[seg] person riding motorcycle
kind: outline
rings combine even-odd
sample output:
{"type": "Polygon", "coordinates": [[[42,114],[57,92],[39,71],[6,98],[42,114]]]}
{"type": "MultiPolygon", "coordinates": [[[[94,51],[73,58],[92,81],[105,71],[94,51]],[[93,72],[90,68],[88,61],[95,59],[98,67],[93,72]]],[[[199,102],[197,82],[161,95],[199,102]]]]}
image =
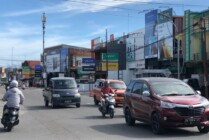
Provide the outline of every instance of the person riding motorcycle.
{"type": "Polygon", "coordinates": [[[105,94],[109,94],[112,93],[113,94],[114,93],[112,89],[109,85],[109,81],[105,81],[104,84],[104,85],[101,89],[101,95],[102,93],[101,99],[101,103],[104,109],[105,109],[105,94]]]}
{"type": "MultiPolygon", "coordinates": [[[[18,108],[19,110],[20,104],[23,104],[24,98],[25,98],[22,92],[22,90],[21,92],[18,88],[18,82],[16,80],[12,80],[14,81],[11,81],[10,86],[6,93],[3,97],[2,99],[3,101],[7,101],[8,102],[4,105],[3,114],[4,117],[4,113],[7,108],[18,108]]],[[[2,118],[3,120],[3,117],[2,118]]]]}

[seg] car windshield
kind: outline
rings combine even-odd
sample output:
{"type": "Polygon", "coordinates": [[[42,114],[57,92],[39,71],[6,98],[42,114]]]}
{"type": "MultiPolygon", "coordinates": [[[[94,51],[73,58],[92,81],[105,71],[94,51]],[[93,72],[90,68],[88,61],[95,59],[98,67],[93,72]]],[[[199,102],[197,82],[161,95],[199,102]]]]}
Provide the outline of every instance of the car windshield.
{"type": "Polygon", "coordinates": [[[109,86],[114,89],[126,89],[126,87],[125,83],[121,82],[110,82],[109,86]]]}
{"type": "Polygon", "coordinates": [[[68,89],[77,88],[77,86],[75,80],[72,79],[68,80],[70,79],[66,80],[55,80],[54,83],[54,88],[57,89],[68,89]]]}
{"type": "Polygon", "coordinates": [[[152,86],[156,95],[163,96],[176,96],[191,95],[196,94],[192,88],[187,85],[183,83],[175,82],[168,82],[170,83],[164,82],[155,82],[157,83],[153,83],[152,86]]]}

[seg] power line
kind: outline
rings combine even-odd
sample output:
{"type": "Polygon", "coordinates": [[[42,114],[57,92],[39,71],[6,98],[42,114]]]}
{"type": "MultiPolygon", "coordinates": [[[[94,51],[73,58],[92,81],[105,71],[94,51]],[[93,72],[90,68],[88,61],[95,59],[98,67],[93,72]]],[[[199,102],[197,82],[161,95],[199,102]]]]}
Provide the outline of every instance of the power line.
{"type": "Polygon", "coordinates": [[[102,4],[92,3],[84,1],[78,1],[70,0],[66,0],[74,3],[80,3],[90,5],[95,5],[105,7],[114,8],[127,11],[132,11],[139,12],[139,10],[135,9],[126,8],[117,6],[113,6],[102,4]]]}
{"type": "Polygon", "coordinates": [[[8,59],[1,59],[0,57],[0,61],[13,61],[22,62],[26,60],[16,60],[12,59],[14,60],[8,59]]]}

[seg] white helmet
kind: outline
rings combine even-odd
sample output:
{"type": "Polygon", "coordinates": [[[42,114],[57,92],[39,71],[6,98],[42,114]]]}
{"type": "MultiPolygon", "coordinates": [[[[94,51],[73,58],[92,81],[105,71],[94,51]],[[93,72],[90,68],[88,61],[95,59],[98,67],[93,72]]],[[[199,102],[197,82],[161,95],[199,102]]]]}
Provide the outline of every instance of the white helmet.
{"type": "Polygon", "coordinates": [[[13,88],[14,87],[18,87],[18,82],[16,80],[12,80],[10,84],[10,87],[13,88]]]}

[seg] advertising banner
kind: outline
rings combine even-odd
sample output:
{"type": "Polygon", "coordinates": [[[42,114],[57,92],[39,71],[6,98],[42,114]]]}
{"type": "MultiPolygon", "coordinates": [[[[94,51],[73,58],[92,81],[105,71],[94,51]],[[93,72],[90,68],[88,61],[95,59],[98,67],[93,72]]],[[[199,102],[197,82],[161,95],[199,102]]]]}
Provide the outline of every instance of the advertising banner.
{"type": "Polygon", "coordinates": [[[145,41],[144,54],[145,58],[152,58],[157,57],[158,52],[157,39],[157,15],[158,11],[156,10],[152,10],[152,11],[146,14],[145,17],[145,41]]]}
{"type": "Polygon", "coordinates": [[[158,33],[158,46],[159,50],[158,57],[160,59],[165,59],[172,58],[173,56],[173,28],[172,13],[172,9],[167,9],[169,10],[164,11],[160,13],[159,12],[158,19],[158,23],[159,23],[157,27],[158,33]]]}
{"type": "Polygon", "coordinates": [[[93,50],[97,49],[97,46],[98,48],[101,44],[100,39],[100,37],[98,37],[96,38],[91,40],[91,49],[93,50]]]}
{"type": "Polygon", "coordinates": [[[131,36],[129,36],[126,40],[127,45],[126,43],[127,50],[126,57],[127,62],[128,61],[131,61],[135,60],[135,52],[134,54],[135,50],[134,52],[135,48],[135,38],[131,36]]]}
{"type": "Polygon", "coordinates": [[[60,72],[60,54],[55,54],[53,55],[47,55],[46,59],[47,63],[46,62],[47,72],[60,72]]]}
{"type": "Polygon", "coordinates": [[[60,68],[60,72],[66,72],[66,71],[68,67],[68,48],[62,48],[60,51],[61,56],[60,60],[61,58],[60,68]]]}
{"type": "Polygon", "coordinates": [[[144,59],[144,38],[145,30],[143,29],[139,29],[141,30],[138,30],[134,32],[132,32],[127,35],[126,42],[126,61],[132,61],[142,59],[144,59]],[[139,53],[140,50],[140,55],[139,53]]]}
{"type": "Polygon", "coordinates": [[[114,43],[114,34],[111,34],[110,37],[110,43],[114,43]]]}

